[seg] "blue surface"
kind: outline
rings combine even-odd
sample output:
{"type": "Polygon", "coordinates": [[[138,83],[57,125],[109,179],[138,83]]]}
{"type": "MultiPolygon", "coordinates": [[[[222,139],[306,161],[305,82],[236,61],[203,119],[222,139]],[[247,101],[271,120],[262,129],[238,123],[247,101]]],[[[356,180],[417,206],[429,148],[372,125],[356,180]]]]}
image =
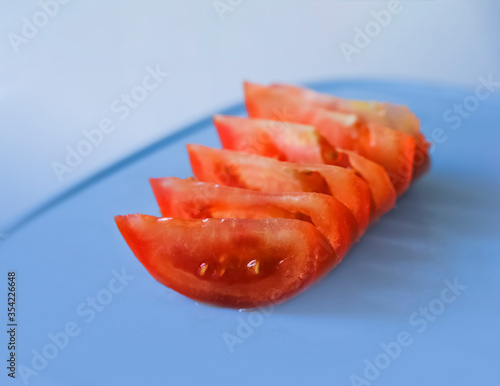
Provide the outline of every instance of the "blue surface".
{"type": "MultiPolygon", "coordinates": [[[[492,95],[455,130],[442,119],[445,111],[471,94],[474,90],[384,82],[332,82],[315,85],[319,89],[345,96],[397,101],[407,104],[422,118],[423,130],[428,137],[436,127],[445,130],[447,140],[435,146],[433,170],[398,201],[397,207],[369,230],[336,270],[314,288],[263,315],[199,305],[154,281],[131,253],[114,224],[113,215],[132,213],[159,214],[147,178],[167,176],[188,177],[190,170],[184,144],[190,142],[219,146],[209,118],[133,156],[60,198],[19,227],[0,245],[0,273],[7,283],[7,271],[17,271],[18,366],[16,381],[0,373],[1,384],[23,384],[21,373],[33,368],[35,352],[55,357],[39,364],[27,381],[33,385],[224,385],[295,384],[336,385],[366,384],[381,385],[469,385],[498,380],[497,368],[500,358],[500,217],[500,157],[498,152],[500,112],[500,96],[492,95]],[[406,331],[412,343],[385,364],[381,345],[395,340],[406,331]],[[367,360],[373,363],[378,355],[379,366],[388,366],[365,383],[353,383],[353,374],[363,377],[367,360]],[[59,335],[63,348],[54,353],[49,334],[59,334],[71,321],[79,334],[66,340],[59,335]],[[106,289],[118,271],[134,277],[109,300],[106,289]],[[430,305],[439,314],[426,326],[415,312],[430,305]],[[93,319],[87,301],[98,294],[106,303],[93,319]],[[466,286],[453,301],[444,280],[466,286]],[[449,302],[440,310],[442,291],[449,302]],[[247,321],[254,325],[251,330],[239,327],[247,321]],[[233,334],[233,347],[223,340],[233,334]]],[[[2,348],[6,360],[8,336],[4,333],[2,348]]],[[[243,114],[241,106],[230,111],[243,114]]]]}

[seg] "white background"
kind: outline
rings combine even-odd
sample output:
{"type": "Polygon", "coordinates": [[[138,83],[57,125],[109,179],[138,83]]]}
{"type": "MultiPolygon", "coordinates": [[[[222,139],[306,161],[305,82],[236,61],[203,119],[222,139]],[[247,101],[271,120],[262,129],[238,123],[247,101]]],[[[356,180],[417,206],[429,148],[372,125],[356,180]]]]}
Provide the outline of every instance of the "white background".
{"type": "Polygon", "coordinates": [[[478,76],[491,74],[500,79],[500,1],[419,1],[403,2],[403,12],[394,16],[388,26],[348,63],[340,48],[342,42],[353,43],[356,27],[364,28],[374,17],[369,12],[387,9],[387,1],[243,1],[221,17],[215,12],[213,1],[96,1],[72,1],[65,5],[25,44],[20,44],[17,54],[9,39],[9,33],[20,34],[25,18],[31,19],[41,8],[37,1],[2,1],[0,15],[0,231],[30,209],[133,151],[190,123],[241,100],[241,81],[245,79],[263,82],[280,81],[301,83],[315,80],[358,77],[458,83],[464,85],[476,85],[478,76]],[[52,169],[52,161],[64,162],[67,146],[74,147],[83,139],[82,130],[95,128],[104,117],[112,117],[118,127],[72,172],[59,181],[52,169]],[[141,83],[148,66],[159,66],[170,75],[122,122],[110,110],[111,102],[141,83]]]}

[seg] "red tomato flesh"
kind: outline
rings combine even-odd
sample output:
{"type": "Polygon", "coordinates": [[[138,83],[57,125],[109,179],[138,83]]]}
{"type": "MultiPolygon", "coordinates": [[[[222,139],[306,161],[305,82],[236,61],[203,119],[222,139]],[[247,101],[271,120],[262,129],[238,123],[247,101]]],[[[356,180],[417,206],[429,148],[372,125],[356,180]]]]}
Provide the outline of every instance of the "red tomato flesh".
{"type": "Polygon", "coordinates": [[[370,192],[366,182],[357,176],[350,170],[338,166],[315,164],[300,164],[279,161],[274,159],[253,154],[220,149],[215,149],[199,145],[187,145],[193,173],[201,181],[271,193],[300,192],[313,192],[331,195],[350,209],[358,223],[358,237],[362,234],[368,225],[370,213],[370,192]]]}
{"type": "Polygon", "coordinates": [[[358,115],[362,120],[374,122],[414,136],[420,133],[420,121],[410,109],[406,106],[392,103],[373,101],[351,100],[343,98],[301,87],[285,84],[273,84],[267,87],[289,94],[301,99],[305,102],[331,110],[350,114],[351,113],[358,115]]]}
{"type": "Polygon", "coordinates": [[[326,237],[337,254],[337,258],[331,261],[324,261],[325,269],[329,269],[338,264],[350,247],[357,240],[357,223],[351,211],[339,201],[331,196],[315,193],[267,193],[197,181],[193,179],[184,180],[173,177],[149,179],[163,216],[185,219],[194,218],[249,218],[253,219],[272,218],[286,218],[297,219],[310,222],[326,237]]]}
{"type": "Polygon", "coordinates": [[[134,254],[154,278],[168,287],[194,300],[221,306],[237,308],[251,308],[280,303],[300,293],[323,275],[319,260],[335,253],[330,245],[311,223],[299,220],[275,218],[263,219],[184,219],[162,218],[137,214],[133,215],[114,217],[119,229],[134,254]]]}
{"type": "Polygon", "coordinates": [[[297,96],[275,88],[245,83],[245,98],[247,110],[250,117],[306,124],[312,126],[333,146],[343,149],[352,151],[383,166],[387,172],[399,196],[407,189],[412,178],[415,149],[415,141],[413,137],[402,132],[371,122],[364,122],[355,115],[330,110],[307,103],[297,96]]]}
{"type": "Polygon", "coordinates": [[[385,102],[353,100],[346,99],[308,89],[290,85],[278,84],[274,84],[269,87],[299,98],[305,102],[330,110],[350,114],[356,114],[363,122],[370,122],[403,132],[413,137],[415,141],[415,151],[413,177],[415,179],[429,171],[430,165],[429,145],[420,130],[420,121],[412,111],[407,106],[385,102]]]}
{"type": "Polygon", "coordinates": [[[312,126],[274,121],[224,116],[215,116],[214,120],[222,145],[226,149],[246,152],[274,158],[285,161],[300,163],[319,163],[339,166],[352,170],[368,184],[371,196],[371,222],[375,221],[388,211],[393,208],[396,200],[396,192],[388,176],[383,167],[353,152],[339,149],[332,146],[320,136],[312,126]]]}

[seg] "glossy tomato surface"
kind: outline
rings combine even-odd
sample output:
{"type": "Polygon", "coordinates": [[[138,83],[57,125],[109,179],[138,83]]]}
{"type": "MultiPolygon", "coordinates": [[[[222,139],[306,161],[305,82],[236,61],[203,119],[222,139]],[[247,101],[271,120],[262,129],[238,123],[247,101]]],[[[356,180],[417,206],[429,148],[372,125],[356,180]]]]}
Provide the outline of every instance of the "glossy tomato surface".
{"type": "Polygon", "coordinates": [[[137,214],[125,216],[116,216],[115,220],[121,233],[136,256],[154,278],[168,287],[194,300],[227,307],[240,308],[252,308],[277,304],[298,294],[325,274],[320,269],[322,260],[331,258],[335,253],[330,245],[311,223],[299,220],[275,218],[271,219],[185,219],[163,218],[137,214]]]}
{"type": "Polygon", "coordinates": [[[337,258],[324,261],[325,269],[329,269],[337,264],[357,238],[358,231],[356,221],[351,211],[344,205],[332,196],[315,193],[267,193],[245,189],[223,186],[189,179],[185,180],[173,177],[151,179],[150,182],[161,211],[163,217],[186,218],[250,218],[254,219],[271,218],[286,218],[297,219],[310,222],[328,239],[337,254],[337,258]]]}
{"type": "Polygon", "coordinates": [[[267,157],[246,153],[227,150],[210,148],[205,146],[191,144],[187,146],[193,172],[200,181],[209,182],[271,193],[298,192],[313,192],[331,195],[337,199],[350,209],[357,221],[359,236],[363,233],[369,223],[370,211],[370,192],[367,183],[357,176],[350,170],[336,166],[316,164],[299,164],[280,161],[267,157]]]}
{"type": "Polygon", "coordinates": [[[246,152],[271,157],[281,160],[299,163],[319,163],[333,165],[351,169],[368,184],[371,196],[371,221],[373,222],[377,220],[394,206],[396,198],[396,192],[388,176],[383,167],[353,152],[339,149],[331,145],[319,135],[312,126],[258,119],[223,116],[214,116],[214,122],[223,146],[226,149],[246,152]]]}
{"type": "Polygon", "coordinates": [[[415,141],[413,137],[404,133],[373,122],[364,122],[355,114],[349,114],[330,110],[310,104],[305,103],[298,97],[282,90],[250,83],[245,83],[245,98],[248,113],[250,117],[306,124],[314,126],[323,137],[332,145],[347,150],[351,150],[383,166],[387,172],[398,194],[402,194],[408,187],[412,179],[415,150],[415,141]]]}
{"type": "Polygon", "coordinates": [[[279,84],[274,84],[269,87],[299,98],[305,102],[334,111],[357,115],[363,122],[370,122],[391,128],[403,132],[412,136],[415,140],[415,152],[413,177],[414,179],[419,177],[429,170],[430,164],[429,145],[426,140],[420,129],[420,121],[414,113],[406,106],[398,104],[372,100],[366,101],[341,98],[330,94],[317,92],[311,89],[304,88],[291,85],[279,84]]]}

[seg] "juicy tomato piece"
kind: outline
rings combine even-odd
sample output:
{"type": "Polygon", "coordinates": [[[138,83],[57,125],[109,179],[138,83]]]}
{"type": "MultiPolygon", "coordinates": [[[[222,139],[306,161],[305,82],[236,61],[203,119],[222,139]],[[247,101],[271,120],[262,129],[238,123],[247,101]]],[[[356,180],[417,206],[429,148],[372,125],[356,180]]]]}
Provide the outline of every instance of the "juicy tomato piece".
{"type": "Polygon", "coordinates": [[[116,216],[115,220],[120,231],[135,255],[153,277],[166,286],[194,300],[234,308],[251,308],[280,303],[296,295],[301,292],[325,274],[320,268],[319,260],[335,253],[330,245],[313,225],[305,221],[278,218],[262,219],[184,219],[162,218],[137,214],[125,216],[116,216]]]}
{"type": "Polygon", "coordinates": [[[371,101],[353,100],[342,98],[328,94],[315,91],[314,90],[286,84],[272,84],[269,88],[279,90],[299,98],[307,102],[330,110],[347,113],[352,113],[357,115],[363,120],[377,123],[405,133],[414,136],[420,133],[420,121],[412,111],[407,106],[385,102],[371,101]]]}
{"type": "Polygon", "coordinates": [[[408,187],[412,178],[415,149],[415,139],[409,135],[372,122],[363,122],[354,114],[348,114],[334,111],[306,103],[298,97],[279,89],[249,83],[245,83],[245,98],[248,113],[250,117],[306,124],[314,126],[320,134],[324,138],[333,146],[343,149],[352,151],[383,166],[387,172],[398,194],[402,194],[408,187]]]}
{"type": "Polygon", "coordinates": [[[339,166],[352,170],[368,184],[371,196],[371,222],[375,221],[394,206],[396,199],[396,192],[384,168],[376,163],[350,151],[341,150],[332,146],[318,134],[312,126],[275,121],[223,116],[214,116],[214,122],[223,146],[226,149],[246,152],[274,158],[285,161],[300,163],[321,163],[339,166]]]}
{"type": "Polygon", "coordinates": [[[352,100],[342,98],[328,94],[317,92],[313,90],[290,85],[278,84],[272,84],[270,88],[277,89],[299,98],[305,102],[334,111],[357,115],[363,122],[370,122],[391,128],[405,133],[412,136],[415,141],[415,151],[413,177],[414,180],[429,170],[430,166],[429,145],[420,130],[420,121],[412,111],[407,106],[385,102],[352,100]]]}
{"type": "Polygon", "coordinates": [[[215,115],[213,120],[223,147],[227,149],[251,153],[274,158],[284,161],[303,163],[323,163],[320,149],[318,145],[320,137],[314,127],[308,125],[263,119],[215,115]]]}
{"type": "Polygon", "coordinates": [[[173,177],[149,179],[161,211],[162,216],[180,218],[248,218],[252,219],[273,218],[285,218],[296,219],[310,222],[327,238],[338,256],[335,260],[324,260],[325,269],[337,265],[357,238],[357,223],[351,211],[339,201],[331,196],[315,193],[267,193],[197,181],[193,179],[184,180],[173,177]]]}
{"type": "Polygon", "coordinates": [[[368,225],[370,212],[370,193],[367,184],[350,170],[336,166],[316,164],[300,164],[279,161],[274,159],[253,154],[220,149],[215,149],[199,145],[187,145],[188,151],[192,168],[196,177],[201,181],[271,193],[300,192],[313,192],[331,195],[350,209],[358,223],[358,237],[362,234],[368,225]]]}

